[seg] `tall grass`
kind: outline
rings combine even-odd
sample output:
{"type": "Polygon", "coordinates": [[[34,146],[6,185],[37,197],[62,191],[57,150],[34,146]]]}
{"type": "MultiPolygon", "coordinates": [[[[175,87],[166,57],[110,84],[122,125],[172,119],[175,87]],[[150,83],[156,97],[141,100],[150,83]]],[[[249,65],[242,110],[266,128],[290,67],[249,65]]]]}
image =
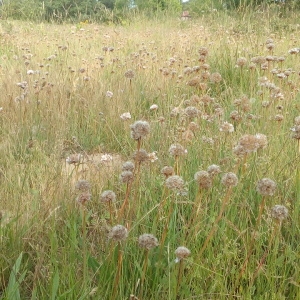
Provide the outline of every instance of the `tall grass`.
{"type": "Polygon", "coordinates": [[[296,136],[299,112],[299,53],[291,54],[291,49],[299,47],[299,27],[295,16],[285,19],[270,15],[271,20],[260,18],[260,14],[245,15],[242,20],[235,16],[222,15],[218,13],[187,22],[171,19],[156,22],[143,20],[124,26],[103,26],[95,24],[59,25],[12,22],[10,31],[1,28],[1,84],[0,115],[1,129],[0,144],[1,218],[0,299],[137,299],[235,299],[299,299],[299,176],[299,148],[296,136]],[[220,165],[221,173],[213,176],[211,186],[204,190],[194,179],[195,172],[208,169],[211,164],[220,165]],[[151,132],[137,143],[130,135],[130,125],[139,120],[148,121],[151,132]],[[257,182],[263,178],[270,178],[276,182],[276,191],[261,205],[263,196],[257,191],[257,182]],[[171,189],[161,171],[164,166],[172,166],[185,184],[178,189],[171,189]],[[81,179],[89,180],[91,197],[84,206],[76,201],[78,194],[74,184],[81,179]],[[153,234],[158,240],[158,245],[149,251],[139,247],[138,237],[144,233],[153,234]],[[129,160],[135,163],[133,182],[119,181],[123,163],[129,160]],[[278,203],[289,209],[289,216],[278,226],[278,220],[272,217],[271,208],[278,203]],[[117,242],[111,239],[111,227],[122,224],[128,231],[128,238],[117,242]],[[116,193],[116,201],[109,205],[100,201],[100,195],[107,189],[116,193]],[[247,151],[238,156],[234,148],[241,145],[246,136],[255,141],[247,151]],[[238,185],[228,188],[222,177],[232,171],[238,178],[238,185]],[[253,57],[277,56],[285,59],[253,64],[253,57]],[[179,246],[188,247],[191,256],[176,259],[175,251],[179,246]],[[172,156],[169,151],[172,144],[180,144],[185,151],[179,156],[172,156]],[[132,155],[138,147],[152,154],[142,159],[132,155]],[[266,136],[268,143],[260,147],[255,139],[258,133],[266,136]],[[222,79],[219,83],[203,73],[205,68],[217,78],[219,73],[222,79]],[[239,57],[245,57],[247,62],[243,67],[236,65],[239,57]],[[125,120],[119,117],[127,111],[132,119],[125,120]],[[133,70],[133,78],[126,78],[125,72],[133,70]],[[276,46],[271,51],[266,48],[271,42],[276,46]],[[208,56],[199,56],[207,50],[208,56]],[[155,103],[158,109],[149,109],[155,103]],[[126,208],[121,208],[126,198],[126,208]]]}

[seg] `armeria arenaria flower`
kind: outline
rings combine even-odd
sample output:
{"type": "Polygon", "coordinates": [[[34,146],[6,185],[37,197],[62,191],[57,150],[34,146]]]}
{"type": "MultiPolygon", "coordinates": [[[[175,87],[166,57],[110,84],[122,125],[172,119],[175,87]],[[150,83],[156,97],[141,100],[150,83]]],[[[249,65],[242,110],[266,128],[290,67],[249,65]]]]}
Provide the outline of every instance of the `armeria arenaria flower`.
{"type": "Polygon", "coordinates": [[[240,57],[239,59],[238,57],[236,64],[238,67],[242,67],[246,65],[247,63],[247,59],[244,57],[240,57]]]}
{"type": "Polygon", "coordinates": [[[100,201],[102,202],[106,202],[106,203],[110,202],[112,202],[110,203],[115,202],[116,198],[116,194],[112,191],[111,190],[107,190],[103,192],[100,196],[100,201]]]}
{"type": "Polygon", "coordinates": [[[238,178],[235,173],[230,172],[229,173],[225,173],[222,178],[221,181],[221,183],[227,187],[233,187],[237,185],[238,183],[238,178]]]}
{"type": "Polygon", "coordinates": [[[195,118],[199,116],[199,111],[196,107],[190,106],[189,106],[185,108],[184,112],[187,117],[191,119],[195,118]]]}
{"type": "Polygon", "coordinates": [[[90,187],[90,182],[86,180],[79,180],[75,185],[75,189],[80,191],[81,192],[86,192],[90,191],[91,185],[90,187]]]}
{"type": "Polygon", "coordinates": [[[294,126],[290,129],[292,132],[292,138],[299,140],[300,138],[300,125],[296,125],[294,126]]]}
{"type": "Polygon", "coordinates": [[[176,175],[172,175],[166,179],[165,184],[168,189],[173,190],[179,192],[185,189],[184,188],[185,183],[181,176],[176,175]]]}
{"type": "Polygon", "coordinates": [[[234,126],[230,123],[225,121],[223,124],[222,123],[219,129],[221,132],[230,133],[234,132],[234,126]]]}
{"type": "Polygon", "coordinates": [[[194,174],[194,179],[200,188],[208,189],[209,188],[212,186],[212,179],[210,175],[207,171],[199,171],[194,174]]]}
{"type": "Polygon", "coordinates": [[[124,183],[129,184],[127,183],[131,183],[134,179],[134,177],[133,172],[129,171],[124,171],[120,174],[120,178],[119,176],[121,182],[124,183]]]}
{"type": "Polygon", "coordinates": [[[142,138],[143,138],[149,134],[150,130],[150,126],[148,122],[147,121],[143,121],[139,120],[141,121],[136,121],[135,123],[130,126],[131,132],[131,136],[134,140],[138,140],[142,138]]]}
{"type": "Polygon", "coordinates": [[[161,169],[161,173],[167,178],[173,175],[174,175],[174,168],[171,166],[166,166],[161,169]]]}
{"type": "Polygon", "coordinates": [[[268,178],[263,178],[257,182],[256,189],[261,195],[266,196],[271,196],[275,193],[276,187],[276,183],[272,180],[268,178]]]}
{"type": "Polygon", "coordinates": [[[181,144],[177,143],[176,144],[172,144],[169,148],[169,151],[170,155],[174,156],[174,157],[178,156],[182,156],[186,154],[187,151],[186,150],[181,144]]]}
{"type": "Polygon", "coordinates": [[[121,119],[125,121],[131,119],[131,115],[130,112],[126,112],[120,115],[120,117],[121,119]]]}
{"type": "Polygon", "coordinates": [[[138,243],[139,247],[144,248],[144,249],[149,250],[159,245],[157,238],[154,235],[150,234],[141,234],[138,239],[138,243]]]}
{"type": "Polygon", "coordinates": [[[143,149],[138,149],[140,150],[136,150],[133,154],[132,157],[135,162],[140,162],[138,163],[144,162],[149,160],[149,155],[147,151],[143,149]]]}
{"type": "Polygon", "coordinates": [[[79,204],[84,205],[91,200],[91,194],[88,192],[84,192],[80,194],[79,194],[76,199],[76,200],[79,204]]]}
{"type": "Polygon", "coordinates": [[[222,81],[222,77],[220,73],[216,72],[214,74],[213,72],[210,76],[210,81],[213,83],[220,83],[222,81]]]}
{"type": "Polygon", "coordinates": [[[117,225],[113,227],[112,227],[109,233],[109,239],[111,239],[117,242],[120,242],[126,240],[128,236],[128,229],[121,225],[117,225]]]}
{"type": "Polygon", "coordinates": [[[129,79],[133,79],[135,76],[135,74],[133,70],[130,69],[125,72],[125,77],[129,79]]]}
{"type": "Polygon", "coordinates": [[[280,221],[280,222],[287,218],[288,216],[288,210],[285,206],[281,205],[275,205],[275,206],[271,208],[271,216],[272,218],[280,221]]]}
{"type": "Polygon", "coordinates": [[[190,257],[191,251],[189,249],[183,246],[178,247],[175,251],[176,258],[175,262],[179,262],[181,260],[186,259],[189,255],[190,257]]]}
{"type": "Polygon", "coordinates": [[[122,167],[122,171],[129,171],[133,172],[133,171],[135,167],[133,162],[130,161],[126,161],[128,162],[123,163],[122,167]]]}
{"type": "Polygon", "coordinates": [[[66,162],[69,164],[79,164],[81,161],[82,163],[83,155],[81,154],[72,154],[66,158],[66,162]]]}
{"type": "Polygon", "coordinates": [[[207,171],[210,175],[212,177],[220,173],[221,171],[220,166],[213,164],[209,166],[207,170],[207,171]]]}

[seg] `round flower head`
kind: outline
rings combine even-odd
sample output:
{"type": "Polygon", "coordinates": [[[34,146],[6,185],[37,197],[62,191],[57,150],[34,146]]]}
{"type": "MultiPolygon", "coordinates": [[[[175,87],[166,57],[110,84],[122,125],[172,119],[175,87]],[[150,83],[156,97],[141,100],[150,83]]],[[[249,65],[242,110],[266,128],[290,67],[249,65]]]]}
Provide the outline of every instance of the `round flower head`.
{"type": "Polygon", "coordinates": [[[127,239],[128,235],[128,231],[124,226],[120,225],[115,225],[117,226],[112,227],[109,233],[109,238],[117,242],[120,242],[127,239]]]}
{"type": "Polygon", "coordinates": [[[119,176],[121,182],[124,183],[129,184],[127,183],[131,183],[134,179],[134,176],[132,172],[130,171],[124,171],[120,174],[120,178],[119,176]]]}
{"type": "Polygon", "coordinates": [[[237,185],[238,183],[238,178],[235,173],[230,172],[229,173],[225,173],[222,178],[221,181],[221,183],[227,187],[233,187],[237,185]]]}
{"type": "Polygon", "coordinates": [[[288,210],[285,206],[281,205],[275,205],[275,206],[271,208],[271,214],[272,218],[273,218],[280,221],[280,222],[287,218],[288,216],[288,210]]]}
{"type": "Polygon", "coordinates": [[[194,178],[197,183],[198,184],[200,188],[210,188],[212,185],[212,180],[210,174],[206,171],[199,171],[195,173],[194,178]]]}
{"type": "Polygon", "coordinates": [[[240,57],[239,59],[238,57],[236,64],[238,67],[242,67],[246,65],[247,63],[247,59],[244,57],[240,57]]]}
{"type": "Polygon", "coordinates": [[[198,117],[199,113],[199,110],[195,107],[191,106],[187,106],[189,107],[186,107],[184,111],[188,118],[192,119],[198,117]]]}
{"type": "Polygon", "coordinates": [[[133,79],[135,75],[133,70],[130,69],[125,72],[125,77],[129,79],[133,79]]]}
{"type": "Polygon", "coordinates": [[[135,162],[144,162],[149,160],[149,156],[146,150],[142,149],[135,151],[132,156],[132,158],[133,158],[135,162]]]}
{"type": "Polygon", "coordinates": [[[66,158],[66,162],[69,164],[78,164],[82,162],[82,160],[83,156],[80,154],[72,154],[66,158]]]}
{"type": "Polygon", "coordinates": [[[100,199],[103,202],[115,202],[116,198],[116,194],[112,191],[111,190],[107,190],[105,191],[101,194],[100,199]]]}
{"type": "Polygon", "coordinates": [[[214,83],[220,83],[222,81],[222,77],[221,74],[220,74],[216,72],[217,73],[212,73],[210,77],[211,82],[214,83]]]}
{"type": "Polygon", "coordinates": [[[144,234],[140,236],[139,235],[138,243],[139,247],[149,250],[159,245],[158,242],[157,238],[154,235],[150,234],[144,234]]]}
{"type": "Polygon", "coordinates": [[[75,188],[75,189],[80,191],[83,192],[88,192],[90,189],[91,188],[90,185],[89,181],[85,180],[80,180],[76,183],[75,188]]]}
{"type": "Polygon", "coordinates": [[[130,126],[131,132],[131,136],[134,140],[138,140],[145,137],[145,136],[149,134],[150,130],[150,126],[148,122],[147,121],[143,121],[139,120],[141,121],[136,121],[135,123],[130,126]]]}
{"type": "Polygon", "coordinates": [[[84,205],[89,201],[91,200],[91,194],[88,192],[84,192],[79,195],[78,196],[76,199],[76,200],[79,204],[84,205]]]}
{"type": "Polygon", "coordinates": [[[170,176],[174,175],[174,171],[173,167],[169,166],[166,166],[161,169],[161,173],[167,178],[170,176]]]}
{"type": "Polygon", "coordinates": [[[182,156],[182,155],[186,154],[186,151],[184,147],[180,144],[176,143],[177,144],[172,144],[169,149],[169,153],[173,156],[182,156]]]}
{"type": "Polygon", "coordinates": [[[180,191],[182,191],[184,188],[184,181],[181,177],[177,175],[173,175],[173,176],[168,177],[165,182],[166,187],[171,190],[180,191]]]}
{"type": "Polygon", "coordinates": [[[221,132],[230,133],[234,132],[234,126],[232,124],[225,121],[220,127],[220,129],[219,129],[221,132]]]}
{"type": "Polygon", "coordinates": [[[213,164],[209,166],[207,170],[207,171],[212,177],[220,173],[221,171],[220,167],[217,165],[213,164]]]}
{"type": "Polygon", "coordinates": [[[299,140],[300,138],[300,125],[296,125],[291,128],[292,134],[292,138],[299,140]]]}
{"type": "Polygon", "coordinates": [[[129,161],[125,162],[122,166],[122,171],[129,171],[133,172],[133,171],[135,167],[133,162],[129,161]]]}
{"type": "Polygon", "coordinates": [[[175,261],[178,262],[183,259],[187,258],[191,253],[189,249],[183,246],[178,247],[175,251],[176,259],[175,261]]]}
{"type": "Polygon", "coordinates": [[[272,196],[274,193],[276,189],[276,183],[272,180],[268,178],[264,178],[260,180],[257,183],[256,189],[261,195],[266,196],[272,196]]]}

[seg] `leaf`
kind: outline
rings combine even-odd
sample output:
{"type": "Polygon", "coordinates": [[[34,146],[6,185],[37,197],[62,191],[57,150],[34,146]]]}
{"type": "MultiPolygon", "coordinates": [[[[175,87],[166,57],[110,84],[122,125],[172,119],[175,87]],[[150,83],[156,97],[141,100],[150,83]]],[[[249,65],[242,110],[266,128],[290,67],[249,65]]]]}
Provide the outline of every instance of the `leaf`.
{"type": "Polygon", "coordinates": [[[52,284],[51,299],[54,300],[57,298],[58,297],[56,297],[59,285],[59,274],[57,269],[54,275],[52,284]]]}

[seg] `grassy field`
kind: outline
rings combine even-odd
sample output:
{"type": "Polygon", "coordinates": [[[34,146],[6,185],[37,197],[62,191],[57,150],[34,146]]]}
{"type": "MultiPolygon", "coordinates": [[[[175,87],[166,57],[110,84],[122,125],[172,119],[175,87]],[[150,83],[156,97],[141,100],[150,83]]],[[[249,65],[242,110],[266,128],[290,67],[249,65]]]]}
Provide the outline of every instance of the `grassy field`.
{"type": "Polygon", "coordinates": [[[299,232],[300,190],[299,149],[300,131],[300,27],[297,15],[279,16],[275,10],[235,15],[214,12],[193,20],[168,19],[157,21],[136,20],[122,26],[92,24],[58,25],[25,23],[1,20],[0,175],[0,254],[0,298],[9,300],[28,299],[256,299],[300,299],[299,232]]]}

